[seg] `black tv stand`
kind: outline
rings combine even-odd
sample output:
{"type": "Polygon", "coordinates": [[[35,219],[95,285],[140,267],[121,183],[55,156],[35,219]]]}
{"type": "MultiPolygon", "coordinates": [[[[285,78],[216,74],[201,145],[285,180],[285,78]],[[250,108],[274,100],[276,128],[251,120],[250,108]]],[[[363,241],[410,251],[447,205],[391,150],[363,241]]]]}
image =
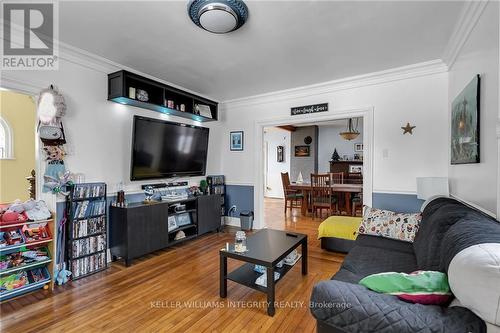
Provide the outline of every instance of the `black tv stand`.
{"type": "Polygon", "coordinates": [[[219,230],[221,226],[220,205],[223,196],[219,194],[201,196],[175,201],[141,202],[131,203],[126,207],[120,207],[110,206],[110,250],[114,260],[121,258],[125,260],[126,266],[130,266],[132,260],[152,252],[196,238],[206,233],[219,230]],[[168,217],[180,214],[190,214],[191,224],[181,226],[169,232],[168,227],[168,217]],[[178,203],[186,206],[185,211],[177,212],[173,209],[178,203]],[[175,239],[175,234],[182,229],[186,238],[175,239]]]}

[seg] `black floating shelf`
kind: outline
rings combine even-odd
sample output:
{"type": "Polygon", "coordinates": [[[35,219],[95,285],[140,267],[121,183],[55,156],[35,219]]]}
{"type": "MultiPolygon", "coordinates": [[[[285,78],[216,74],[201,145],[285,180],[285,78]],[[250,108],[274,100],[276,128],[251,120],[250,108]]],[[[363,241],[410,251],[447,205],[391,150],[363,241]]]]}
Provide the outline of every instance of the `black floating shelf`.
{"type": "Polygon", "coordinates": [[[108,100],[118,103],[151,110],[161,113],[189,119],[194,121],[203,122],[214,121],[218,120],[218,103],[207,99],[158,82],[123,70],[114,73],[108,74],[108,100]],[[139,101],[134,96],[129,96],[129,88],[135,88],[136,92],[140,89],[146,91],[148,95],[148,101],[139,101]],[[202,104],[210,107],[211,117],[207,117],[193,113],[196,104],[202,104]],[[168,99],[179,105],[184,104],[185,111],[166,107],[168,99]]]}

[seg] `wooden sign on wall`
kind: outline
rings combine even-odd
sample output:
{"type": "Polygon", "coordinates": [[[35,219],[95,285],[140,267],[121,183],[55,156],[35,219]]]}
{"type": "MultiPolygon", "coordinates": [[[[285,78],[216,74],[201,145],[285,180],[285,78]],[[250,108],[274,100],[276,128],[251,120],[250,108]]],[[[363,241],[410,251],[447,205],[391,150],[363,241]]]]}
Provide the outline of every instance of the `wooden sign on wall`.
{"type": "Polygon", "coordinates": [[[314,113],[320,112],[324,112],[328,111],[328,103],[324,103],[320,104],[310,105],[305,106],[293,107],[291,109],[291,115],[298,115],[314,113]]]}

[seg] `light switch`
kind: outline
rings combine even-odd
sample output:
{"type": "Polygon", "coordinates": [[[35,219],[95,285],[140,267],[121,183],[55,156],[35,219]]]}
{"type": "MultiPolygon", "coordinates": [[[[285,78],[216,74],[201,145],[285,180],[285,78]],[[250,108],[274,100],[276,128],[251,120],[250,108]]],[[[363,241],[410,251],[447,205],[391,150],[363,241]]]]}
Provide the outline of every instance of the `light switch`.
{"type": "Polygon", "coordinates": [[[388,159],[389,157],[389,150],[387,149],[383,149],[382,154],[383,159],[388,159]]]}

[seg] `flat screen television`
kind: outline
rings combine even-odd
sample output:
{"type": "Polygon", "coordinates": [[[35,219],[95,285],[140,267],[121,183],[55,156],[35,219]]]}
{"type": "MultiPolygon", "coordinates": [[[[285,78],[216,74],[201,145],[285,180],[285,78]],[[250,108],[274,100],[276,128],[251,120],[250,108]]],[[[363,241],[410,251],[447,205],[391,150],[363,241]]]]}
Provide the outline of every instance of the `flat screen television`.
{"type": "Polygon", "coordinates": [[[131,180],[139,180],[176,177],[181,176],[201,176],[205,175],[206,167],[209,132],[208,128],[166,121],[138,116],[134,116],[133,129],[131,171],[131,180]]]}

